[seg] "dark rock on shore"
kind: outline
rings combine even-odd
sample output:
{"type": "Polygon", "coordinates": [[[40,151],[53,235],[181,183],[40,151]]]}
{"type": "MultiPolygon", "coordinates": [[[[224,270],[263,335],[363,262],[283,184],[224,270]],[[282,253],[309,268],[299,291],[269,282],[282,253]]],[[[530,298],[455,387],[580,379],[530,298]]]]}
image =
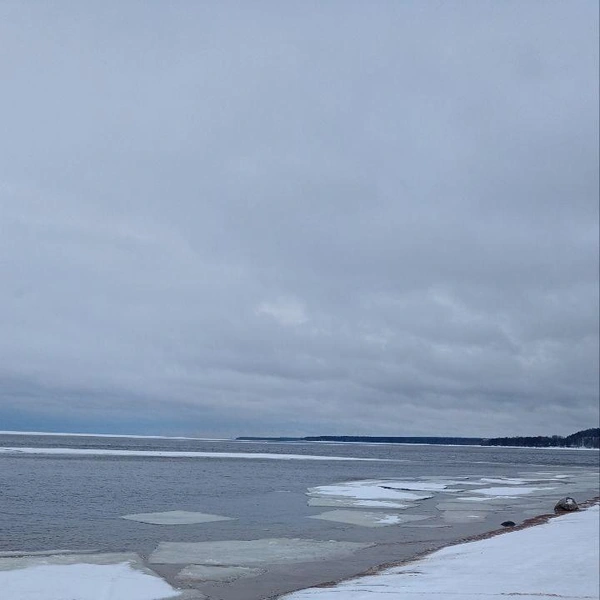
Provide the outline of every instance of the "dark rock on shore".
{"type": "Polygon", "coordinates": [[[509,520],[501,523],[501,526],[506,527],[513,527],[517,524],[514,522],[509,520]]]}
{"type": "Polygon", "coordinates": [[[580,509],[577,503],[573,498],[569,497],[565,497],[558,501],[554,508],[554,512],[565,512],[576,511],[580,509]]]}

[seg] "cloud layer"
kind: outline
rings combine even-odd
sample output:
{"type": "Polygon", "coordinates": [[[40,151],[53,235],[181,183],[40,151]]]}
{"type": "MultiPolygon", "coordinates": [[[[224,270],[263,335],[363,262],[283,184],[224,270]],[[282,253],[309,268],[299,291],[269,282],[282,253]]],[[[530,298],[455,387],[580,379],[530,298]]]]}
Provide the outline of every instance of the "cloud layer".
{"type": "Polygon", "coordinates": [[[598,424],[598,9],[595,2],[439,2],[219,3],[4,3],[0,9],[1,134],[0,139],[0,417],[9,426],[211,434],[341,434],[452,435],[565,434],[598,424]]]}

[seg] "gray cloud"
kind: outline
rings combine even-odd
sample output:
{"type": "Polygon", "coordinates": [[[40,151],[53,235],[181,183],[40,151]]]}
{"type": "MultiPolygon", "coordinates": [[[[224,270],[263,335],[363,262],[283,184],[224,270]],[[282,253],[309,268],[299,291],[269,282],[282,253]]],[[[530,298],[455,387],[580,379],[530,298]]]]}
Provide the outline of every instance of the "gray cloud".
{"type": "Polygon", "coordinates": [[[182,3],[4,3],[0,9],[1,134],[0,139],[0,419],[22,423],[76,419],[90,428],[103,429],[142,419],[144,430],[211,434],[276,433],[448,434],[481,435],[569,433],[598,423],[598,11],[595,2],[476,2],[182,3]]]}

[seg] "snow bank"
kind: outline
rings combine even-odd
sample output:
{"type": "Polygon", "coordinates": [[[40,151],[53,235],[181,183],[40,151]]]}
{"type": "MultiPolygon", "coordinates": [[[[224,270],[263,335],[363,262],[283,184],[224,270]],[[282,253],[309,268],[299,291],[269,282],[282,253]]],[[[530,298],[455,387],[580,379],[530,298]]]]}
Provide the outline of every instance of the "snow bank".
{"type": "Polygon", "coordinates": [[[361,600],[418,598],[422,600],[463,600],[468,597],[482,600],[508,596],[517,597],[521,600],[552,600],[556,598],[589,599],[599,598],[600,582],[598,568],[600,558],[599,507],[595,506],[587,510],[552,519],[545,524],[511,532],[486,539],[445,548],[410,564],[386,570],[378,575],[363,577],[338,584],[330,588],[313,588],[284,596],[281,600],[361,600]]]}

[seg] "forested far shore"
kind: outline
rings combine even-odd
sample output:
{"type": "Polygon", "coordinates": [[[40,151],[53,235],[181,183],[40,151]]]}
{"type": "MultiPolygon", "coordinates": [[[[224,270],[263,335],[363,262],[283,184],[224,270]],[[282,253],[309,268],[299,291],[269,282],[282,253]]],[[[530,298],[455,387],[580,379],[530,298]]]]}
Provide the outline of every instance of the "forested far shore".
{"type": "Polygon", "coordinates": [[[565,437],[556,435],[548,436],[525,436],[490,438],[423,436],[402,437],[394,436],[317,436],[295,437],[253,437],[247,436],[235,438],[239,441],[315,442],[407,444],[460,445],[543,447],[600,448],[600,428],[591,428],[574,433],[565,437]]]}

